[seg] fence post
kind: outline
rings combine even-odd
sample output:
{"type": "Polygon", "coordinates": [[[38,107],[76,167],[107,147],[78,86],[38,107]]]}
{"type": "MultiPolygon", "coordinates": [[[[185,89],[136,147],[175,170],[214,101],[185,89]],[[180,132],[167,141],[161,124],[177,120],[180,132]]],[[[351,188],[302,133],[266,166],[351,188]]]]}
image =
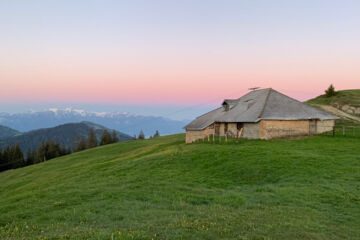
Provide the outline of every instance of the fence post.
{"type": "Polygon", "coordinates": [[[343,126],[343,136],[345,136],[345,126],[343,126]]]}

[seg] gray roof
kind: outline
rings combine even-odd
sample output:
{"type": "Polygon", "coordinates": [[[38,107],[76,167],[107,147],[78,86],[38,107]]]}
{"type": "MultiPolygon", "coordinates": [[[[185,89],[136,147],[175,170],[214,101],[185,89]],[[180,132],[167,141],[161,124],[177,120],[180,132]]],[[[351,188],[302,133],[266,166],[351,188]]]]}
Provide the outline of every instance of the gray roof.
{"type": "Polygon", "coordinates": [[[310,106],[270,88],[264,89],[253,91],[237,99],[228,99],[224,100],[223,105],[229,104],[229,109],[227,112],[223,106],[198,117],[183,128],[187,130],[201,130],[216,122],[257,122],[264,119],[271,120],[303,120],[316,119],[323,120],[338,119],[338,117],[334,115],[310,106]]]}

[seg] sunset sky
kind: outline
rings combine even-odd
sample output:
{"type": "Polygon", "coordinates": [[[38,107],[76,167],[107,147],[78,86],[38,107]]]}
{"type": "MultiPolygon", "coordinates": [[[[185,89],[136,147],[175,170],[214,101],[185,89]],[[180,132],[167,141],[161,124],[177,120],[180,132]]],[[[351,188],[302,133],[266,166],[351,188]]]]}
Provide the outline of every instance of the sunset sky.
{"type": "MultiPolygon", "coordinates": [[[[222,98],[236,98],[246,93],[249,86],[271,87],[299,100],[305,100],[320,94],[332,83],[339,89],[360,88],[360,1],[302,0],[297,1],[217,0],[186,0],[176,1],[170,0],[88,1],[35,1],[5,0],[0,2],[0,112],[12,112],[35,108],[61,106],[76,106],[94,110],[129,111],[137,113],[160,115],[192,106],[192,114],[220,103],[222,98]]],[[[193,117],[188,113],[184,113],[183,117],[193,117]]]]}

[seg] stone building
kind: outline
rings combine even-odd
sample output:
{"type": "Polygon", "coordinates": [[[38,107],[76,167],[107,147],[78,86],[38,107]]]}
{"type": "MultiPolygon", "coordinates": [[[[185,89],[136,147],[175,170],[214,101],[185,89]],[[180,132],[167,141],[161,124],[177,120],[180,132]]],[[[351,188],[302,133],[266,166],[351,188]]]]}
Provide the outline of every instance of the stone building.
{"type": "Polygon", "coordinates": [[[329,113],[307,105],[270,88],[266,89],[262,89],[250,92],[238,99],[227,99],[223,101],[222,106],[197,118],[184,127],[186,130],[186,143],[190,143],[195,141],[213,136],[223,136],[239,138],[256,139],[267,139],[291,136],[309,135],[332,131],[334,127],[335,121],[338,117],[329,113]]]}

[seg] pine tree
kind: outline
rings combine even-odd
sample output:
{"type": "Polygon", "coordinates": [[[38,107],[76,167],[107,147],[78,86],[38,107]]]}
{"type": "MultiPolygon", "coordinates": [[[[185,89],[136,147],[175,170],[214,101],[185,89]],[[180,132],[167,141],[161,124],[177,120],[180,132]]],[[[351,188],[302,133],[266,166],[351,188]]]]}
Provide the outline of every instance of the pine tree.
{"type": "Polygon", "coordinates": [[[97,138],[96,136],[93,128],[92,127],[89,131],[88,140],[88,148],[92,148],[96,147],[98,143],[97,142],[97,138]]]}
{"type": "Polygon", "coordinates": [[[28,166],[34,164],[34,160],[33,156],[34,157],[32,153],[32,151],[33,150],[29,149],[26,154],[26,164],[24,165],[28,166]]]}
{"type": "Polygon", "coordinates": [[[45,152],[45,156],[47,160],[51,159],[56,157],[57,153],[56,152],[56,147],[54,142],[48,139],[45,145],[46,146],[45,149],[46,149],[45,152]]]}
{"type": "Polygon", "coordinates": [[[74,152],[76,152],[78,148],[79,140],[78,136],[76,134],[73,139],[72,150],[74,152]]]}
{"type": "Polygon", "coordinates": [[[13,156],[12,163],[13,168],[17,168],[25,166],[25,162],[23,153],[22,152],[19,143],[15,143],[17,144],[13,147],[13,156]]]}
{"type": "Polygon", "coordinates": [[[101,138],[100,145],[104,145],[112,143],[112,141],[111,136],[107,130],[104,130],[101,138]]]}
{"type": "Polygon", "coordinates": [[[44,141],[42,141],[38,149],[37,155],[38,157],[37,162],[43,162],[47,160],[46,157],[46,143],[45,145],[44,141]]]}
{"type": "Polygon", "coordinates": [[[26,159],[26,164],[27,166],[35,164],[37,161],[37,151],[35,150],[30,150],[27,152],[26,159]]]}
{"type": "Polygon", "coordinates": [[[71,150],[66,148],[66,147],[64,144],[60,144],[59,146],[60,152],[60,156],[63,156],[71,153],[71,150]]]}
{"type": "Polygon", "coordinates": [[[2,156],[3,161],[2,162],[1,166],[1,170],[4,171],[12,168],[12,162],[11,164],[12,154],[12,150],[10,145],[6,145],[8,146],[4,149],[2,156]]]}
{"type": "Polygon", "coordinates": [[[3,151],[2,150],[0,146],[0,172],[4,171],[2,170],[5,169],[5,164],[6,164],[3,151]]]}
{"type": "Polygon", "coordinates": [[[88,145],[85,138],[82,138],[79,143],[77,149],[77,151],[82,151],[86,149],[87,149],[87,145],[88,145]]]}
{"type": "Polygon", "coordinates": [[[142,130],[141,130],[138,136],[138,139],[145,139],[145,136],[142,130]]]}
{"type": "Polygon", "coordinates": [[[337,94],[336,93],[336,92],[334,87],[332,83],[328,88],[329,89],[325,90],[325,96],[327,97],[331,97],[337,94]]]}
{"type": "Polygon", "coordinates": [[[112,143],[116,143],[119,142],[119,139],[117,134],[115,130],[113,130],[112,133],[112,143]]]}
{"type": "Polygon", "coordinates": [[[157,129],[153,137],[155,138],[160,136],[159,131],[157,129]]]}

